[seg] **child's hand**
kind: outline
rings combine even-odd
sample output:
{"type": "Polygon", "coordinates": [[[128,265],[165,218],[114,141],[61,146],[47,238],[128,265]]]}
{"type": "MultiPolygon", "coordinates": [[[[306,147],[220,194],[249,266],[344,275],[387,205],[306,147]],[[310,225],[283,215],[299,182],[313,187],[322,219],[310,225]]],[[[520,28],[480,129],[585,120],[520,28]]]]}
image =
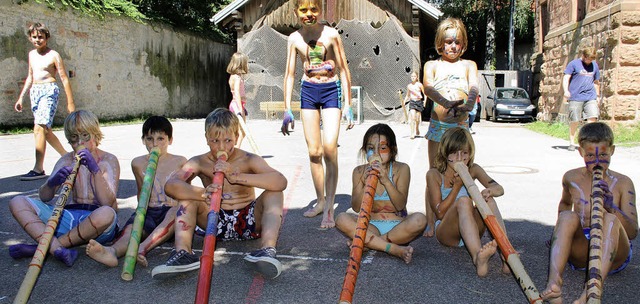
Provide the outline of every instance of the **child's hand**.
{"type": "Polygon", "coordinates": [[[66,179],[71,173],[73,169],[71,166],[67,166],[60,168],[56,173],[47,180],[47,185],[52,188],[53,188],[64,183],[66,179]]]}
{"type": "Polygon", "coordinates": [[[292,112],[289,108],[284,114],[283,120],[281,128],[281,131],[283,135],[290,135],[290,133],[288,129],[289,124],[291,124],[291,129],[294,130],[295,120],[292,112]]]}
{"type": "Polygon", "coordinates": [[[354,124],[354,118],[352,109],[350,105],[345,105],[343,112],[343,116],[347,121],[347,126],[346,130],[349,130],[353,128],[354,124]]]}
{"type": "Polygon", "coordinates": [[[234,183],[238,180],[236,179],[239,173],[239,169],[237,168],[232,167],[228,162],[221,160],[219,160],[215,163],[214,168],[214,172],[222,172],[227,180],[231,183],[234,183]]]}
{"type": "Polygon", "coordinates": [[[385,184],[390,181],[388,175],[388,173],[386,169],[382,164],[381,162],[377,161],[373,161],[370,165],[368,169],[373,170],[372,174],[376,174],[378,176],[379,180],[380,183],[385,184]]]}
{"type": "Polygon", "coordinates": [[[205,188],[205,194],[204,192],[203,197],[206,201],[208,203],[211,199],[212,194],[218,191],[221,191],[222,187],[222,185],[217,185],[213,183],[212,183],[205,188]]]}
{"type": "Polygon", "coordinates": [[[606,181],[602,180],[601,179],[598,183],[598,187],[602,190],[603,194],[603,203],[604,207],[608,212],[612,213],[612,210],[616,208],[615,207],[613,201],[613,196],[610,190],[606,181]]]}
{"type": "Polygon", "coordinates": [[[481,194],[485,201],[488,201],[493,195],[492,190],[490,188],[486,188],[481,191],[481,194]]]}
{"type": "Polygon", "coordinates": [[[100,169],[97,163],[89,150],[85,148],[85,149],[82,150],[78,152],[78,154],[81,158],[80,163],[85,166],[86,166],[89,171],[93,174],[97,173],[100,169]]]}
{"type": "Polygon", "coordinates": [[[17,112],[22,112],[23,108],[22,103],[22,98],[19,99],[21,100],[19,100],[15,103],[14,108],[17,112]]]}

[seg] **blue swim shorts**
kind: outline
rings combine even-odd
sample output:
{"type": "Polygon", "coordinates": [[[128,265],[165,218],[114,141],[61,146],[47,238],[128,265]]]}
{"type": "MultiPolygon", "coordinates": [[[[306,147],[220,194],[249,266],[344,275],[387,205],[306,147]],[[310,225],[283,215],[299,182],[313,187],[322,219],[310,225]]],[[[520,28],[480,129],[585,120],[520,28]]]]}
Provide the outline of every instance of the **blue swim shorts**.
{"type": "MultiPolygon", "coordinates": [[[[88,218],[91,212],[99,208],[101,206],[86,204],[72,204],[66,206],[60,217],[58,225],[55,231],[55,236],[59,237],[66,234],[81,223],[83,221],[88,218]]],[[[45,223],[47,223],[53,212],[55,206],[46,204],[39,200],[26,197],[36,211],[40,219],[45,223]]],[[[100,235],[95,240],[101,244],[105,244],[113,240],[117,233],[117,215],[114,209],[114,219],[110,226],[100,235]]]]}
{"type": "MultiPolygon", "coordinates": [[[[146,235],[150,235],[157,226],[164,220],[166,216],[168,211],[173,207],[170,206],[161,206],[157,207],[148,207],[146,211],[145,222],[144,220],[143,230],[146,235]]],[[[135,217],[137,213],[135,211],[131,216],[126,223],[126,225],[134,224],[135,217]]]]}
{"type": "MultiPolygon", "coordinates": [[[[633,251],[633,247],[631,242],[629,242],[630,249],[627,257],[625,261],[618,268],[611,270],[610,270],[608,274],[611,275],[620,272],[626,268],[630,262],[632,257],[633,251]]],[[[586,267],[582,268],[576,266],[569,261],[568,262],[569,266],[574,270],[583,271],[587,269],[586,267]]],[[[588,226],[587,228],[583,228],[583,232],[588,241],[589,239],[590,241],[590,230],[591,230],[588,226]]]]}
{"type": "Polygon", "coordinates": [[[401,222],[401,220],[370,220],[369,223],[370,224],[376,227],[380,233],[380,235],[384,235],[386,234],[401,222]]]}
{"type": "Polygon", "coordinates": [[[301,107],[302,109],[306,109],[335,108],[341,109],[341,105],[342,93],[340,81],[338,80],[334,82],[320,83],[315,83],[302,80],[300,93],[301,107]]]}
{"type": "Polygon", "coordinates": [[[468,130],[468,124],[467,120],[461,122],[455,123],[448,123],[442,122],[431,118],[430,122],[428,132],[426,136],[428,140],[434,141],[436,142],[440,142],[445,131],[451,128],[457,127],[461,127],[468,130]]]}
{"type": "Polygon", "coordinates": [[[34,124],[45,125],[50,128],[53,123],[53,119],[57,108],[59,89],[55,82],[48,83],[32,84],[30,91],[31,107],[34,117],[34,124]]]}

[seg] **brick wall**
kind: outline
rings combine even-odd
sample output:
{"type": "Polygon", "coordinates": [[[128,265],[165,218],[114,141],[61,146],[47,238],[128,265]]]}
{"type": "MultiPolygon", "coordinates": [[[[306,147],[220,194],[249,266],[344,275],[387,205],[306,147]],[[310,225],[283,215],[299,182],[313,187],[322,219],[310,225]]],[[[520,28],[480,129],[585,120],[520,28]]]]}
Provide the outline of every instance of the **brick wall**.
{"type": "MultiPolygon", "coordinates": [[[[601,112],[603,119],[627,120],[640,120],[640,50],[640,0],[612,1],[603,0],[592,2],[584,19],[564,23],[552,20],[556,14],[549,14],[549,24],[565,24],[560,26],[550,26],[543,43],[542,60],[538,60],[540,98],[538,102],[543,119],[553,119],[566,111],[562,101],[563,91],[561,85],[564,69],[569,61],[579,57],[578,51],[583,44],[596,47],[598,54],[597,62],[601,70],[601,78],[603,101],[601,112]]],[[[550,9],[558,4],[568,2],[563,0],[550,0],[546,2],[550,9]]],[[[534,71],[538,68],[534,66],[534,71]]]]}
{"type": "MultiPolygon", "coordinates": [[[[226,68],[229,59],[234,50],[232,46],[218,43],[194,35],[177,32],[163,26],[139,24],[124,17],[109,16],[102,20],[87,17],[71,11],[55,11],[33,1],[18,5],[14,1],[0,0],[0,67],[0,90],[1,98],[0,125],[20,125],[33,123],[28,93],[24,100],[25,111],[18,113],[13,110],[27,74],[27,54],[33,47],[26,37],[26,27],[33,22],[45,23],[52,34],[48,45],[61,54],[68,74],[74,74],[70,80],[77,109],[91,110],[102,119],[110,119],[153,114],[166,115],[172,117],[203,117],[217,106],[227,106],[229,97],[226,68]]],[[[67,114],[66,97],[61,84],[58,80],[61,91],[55,123],[60,125],[67,114]]]]}

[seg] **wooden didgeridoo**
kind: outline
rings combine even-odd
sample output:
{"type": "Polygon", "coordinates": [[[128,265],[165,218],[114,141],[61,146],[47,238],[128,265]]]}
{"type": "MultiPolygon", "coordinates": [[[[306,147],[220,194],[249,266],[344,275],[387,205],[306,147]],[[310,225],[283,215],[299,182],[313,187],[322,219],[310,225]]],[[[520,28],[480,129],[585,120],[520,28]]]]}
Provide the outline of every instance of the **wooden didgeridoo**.
{"type": "Polygon", "coordinates": [[[511,244],[502,228],[499,224],[495,216],[482,196],[480,191],[470,174],[466,165],[461,162],[454,163],[454,168],[463,181],[466,188],[475,203],[477,208],[481,215],[485,224],[496,241],[505,260],[511,269],[522,290],[530,303],[537,303],[542,304],[543,302],[538,291],[526,271],[517,253],[511,244]]]}
{"type": "MultiPolygon", "coordinates": [[[[71,193],[80,165],[81,157],[76,152],[75,159],[75,163],[71,173],[67,177],[65,181],[62,185],[61,192],[55,204],[52,214],[48,220],[44,232],[38,241],[38,245],[22,283],[14,300],[14,304],[19,303],[27,303],[41,270],[52,239],[69,196],[71,193]]],[[[79,146],[76,151],[80,151],[86,148],[83,146],[79,146]]]]}
{"type": "MultiPolygon", "coordinates": [[[[210,209],[207,216],[207,226],[205,232],[204,242],[202,255],[200,259],[200,267],[196,291],[195,304],[205,304],[209,302],[209,298],[211,286],[212,273],[214,261],[214,253],[216,244],[216,240],[218,219],[222,194],[222,186],[224,182],[224,173],[215,171],[212,183],[219,186],[219,190],[211,194],[210,203],[210,209]]],[[[218,160],[226,161],[228,156],[225,152],[219,151],[216,156],[218,160]]]]}
{"type": "Polygon", "coordinates": [[[593,169],[593,176],[591,198],[591,215],[590,230],[589,253],[588,271],[587,292],[587,304],[601,303],[601,299],[603,286],[601,269],[602,257],[602,242],[603,238],[602,231],[604,210],[604,191],[600,186],[600,182],[603,177],[603,170],[600,165],[596,165],[593,169]]]}
{"type": "Polygon", "coordinates": [[[407,111],[406,111],[404,99],[402,95],[402,91],[400,90],[398,90],[398,93],[400,101],[404,116],[404,120],[407,122],[409,122],[408,117],[407,111]]]}
{"type": "Polygon", "coordinates": [[[142,235],[148,204],[154,181],[160,152],[159,148],[156,147],[151,150],[147,167],[145,173],[138,203],[136,210],[129,241],[124,260],[123,268],[121,274],[121,278],[126,281],[132,280],[137,260],[138,251],[142,235]]]}
{"type": "Polygon", "coordinates": [[[241,127],[245,134],[245,136],[249,142],[251,147],[254,153],[260,156],[260,152],[257,145],[254,140],[250,132],[248,127],[242,118],[243,117],[238,117],[239,123],[241,127]]]}
{"type": "MultiPolygon", "coordinates": [[[[365,192],[364,192],[357,221],[356,228],[352,242],[349,259],[345,275],[339,302],[340,304],[347,303],[352,303],[352,300],[359,270],[370,218],[370,215],[378,181],[378,177],[377,172],[370,172],[365,181],[365,192]]],[[[382,161],[378,156],[372,156],[369,162],[378,161],[382,161]]]]}

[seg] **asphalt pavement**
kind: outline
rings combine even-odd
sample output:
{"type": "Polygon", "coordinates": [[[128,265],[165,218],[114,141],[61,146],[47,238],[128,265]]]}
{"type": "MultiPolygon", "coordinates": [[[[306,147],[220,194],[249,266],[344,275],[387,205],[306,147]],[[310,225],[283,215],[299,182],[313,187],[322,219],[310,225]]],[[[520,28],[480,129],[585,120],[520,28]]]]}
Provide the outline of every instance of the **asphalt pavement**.
{"type": "MultiPolygon", "coordinates": [[[[306,218],[301,215],[313,203],[315,198],[301,123],[288,137],[279,132],[279,121],[249,120],[248,125],[263,156],[271,166],[281,171],[289,179],[285,194],[285,216],[277,248],[284,270],[278,278],[269,280],[249,270],[242,257],[259,246],[257,241],[217,243],[210,303],[338,303],[349,254],[345,236],[335,229],[319,230],[321,217],[306,218]]],[[[582,164],[578,152],[568,152],[566,141],[530,131],[515,123],[493,123],[484,121],[475,124],[476,162],[505,188],[505,195],[497,199],[511,243],[520,254],[521,261],[539,291],[546,286],[549,250],[546,244],[555,223],[563,173],[582,164]]],[[[354,297],[354,303],[527,303],[526,299],[514,277],[500,273],[500,258],[496,255],[491,259],[489,276],[477,278],[470,256],[465,249],[442,247],[435,239],[421,237],[410,244],[415,248],[412,263],[407,264],[382,252],[369,251],[364,254],[354,297]]],[[[47,259],[31,296],[30,303],[189,303],[194,301],[198,271],[179,275],[167,280],[151,279],[151,268],[165,262],[173,244],[169,243],[148,253],[149,268],[138,267],[131,282],[120,280],[121,266],[109,269],[84,255],[85,246],[78,247],[81,256],[70,269],[51,257],[47,259]]],[[[18,177],[31,169],[34,161],[33,134],[0,136],[0,237],[0,269],[4,269],[0,286],[0,304],[12,302],[27,270],[30,259],[13,260],[8,253],[8,247],[13,244],[32,241],[12,217],[6,205],[14,195],[37,195],[36,190],[44,180],[25,182],[18,177]]],[[[101,148],[116,155],[120,160],[121,178],[118,194],[119,220],[123,224],[136,207],[136,187],[130,165],[132,158],[147,153],[141,141],[141,124],[102,127],[104,137],[101,148]]],[[[400,161],[410,164],[412,176],[408,207],[408,212],[424,212],[425,175],[427,167],[427,140],[409,138],[409,125],[390,123],[398,138],[400,161]]],[[[366,129],[375,123],[367,121],[346,133],[342,127],[339,143],[339,180],[335,212],[344,212],[350,208],[351,172],[357,161],[357,153],[366,129]]],[[[189,157],[208,151],[204,134],[204,120],[174,120],[174,142],[169,151],[189,157]]],[[[634,285],[640,281],[639,261],[637,250],[627,270],[606,279],[603,303],[637,303],[634,285]]],[[[630,176],[638,188],[640,177],[640,148],[617,147],[610,168],[630,176]]],[[[586,273],[567,269],[564,276],[564,301],[574,300],[582,290],[586,273]]],[[[50,171],[59,156],[49,147],[45,161],[46,172],[50,171]]],[[[193,248],[200,253],[203,238],[197,236],[193,248]]],[[[57,131],[58,137],[65,143],[63,132],[57,131]]],[[[242,148],[251,151],[249,143],[245,141],[242,148]]],[[[426,131],[428,123],[423,123],[421,130],[426,131]]],[[[491,240],[485,235],[483,243],[491,240]]]]}

